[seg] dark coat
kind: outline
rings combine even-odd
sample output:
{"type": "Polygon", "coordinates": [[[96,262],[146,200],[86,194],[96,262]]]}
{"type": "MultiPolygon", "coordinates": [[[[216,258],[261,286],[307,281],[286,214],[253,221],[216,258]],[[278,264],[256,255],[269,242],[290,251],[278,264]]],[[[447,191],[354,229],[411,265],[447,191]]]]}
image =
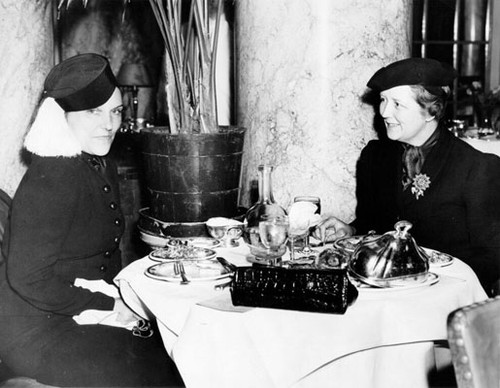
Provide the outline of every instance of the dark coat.
{"type": "Polygon", "coordinates": [[[76,278],[92,280],[103,279],[110,284],[122,266],[118,245],[125,225],[120,206],[116,166],[109,159],[105,169],[87,154],[73,157],[42,157],[35,155],[14,196],[3,248],[6,260],[0,268],[0,358],[14,373],[34,378],[45,384],[63,386],[181,386],[182,382],[174,365],[169,359],[158,334],[148,338],[138,338],[125,329],[99,325],[79,325],[71,318],[87,309],[113,310],[114,298],[98,292],[94,293],[73,285],[76,278]]]}
{"type": "Polygon", "coordinates": [[[112,310],[115,299],[100,293],[94,293],[73,285],[75,278],[93,279],[103,279],[110,283],[121,267],[121,257],[118,246],[123,230],[124,221],[121,211],[117,184],[116,167],[110,162],[104,174],[91,164],[84,155],[72,158],[54,157],[41,157],[34,155],[32,163],[22,180],[13,199],[10,222],[3,248],[8,264],[1,274],[0,286],[2,297],[0,301],[0,316],[16,314],[26,316],[54,314],[69,316],[77,315],[87,309],[112,310]]]}
{"type": "Polygon", "coordinates": [[[402,158],[403,148],[401,143],[388,140],[373,140],[362,151],[357,170],[357,199],[356,220],[352,223],[359,233],[365,233],[372,229],[381,234],[394,229],[394,224],[399,220],[407,220],[414,224],[410,232],[419,245],[448,253],[463,260],[473,268],[485,288],[489,291],[491,284],[500,278],[500,157],[482,153],[456,137],[442,127],[438,142],[431,150],[426,159],[421,172],[430,178],[431,184],[417,200],[409,189],[402,191],[402,158]]]}

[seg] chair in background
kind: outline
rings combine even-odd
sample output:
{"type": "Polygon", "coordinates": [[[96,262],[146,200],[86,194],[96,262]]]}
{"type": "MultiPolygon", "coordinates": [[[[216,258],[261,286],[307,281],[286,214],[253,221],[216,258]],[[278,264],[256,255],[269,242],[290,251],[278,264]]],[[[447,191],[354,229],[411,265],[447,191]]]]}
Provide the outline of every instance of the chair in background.
{"type": "MultiPolygon", "coordinates": [[[[11,203],[11,199],[9,195],[0,189],[0,265],[3,261],[3,256],[1,252],[2,243],[5,229],[8,217],[10,207],[11,203]]],[[[11,377],[12,372],[8,368],[5,364],[3,364],[0,358],[0,382],[4,381],[6,378],[11,377]]]]}
{"type": "Polygon", "coordinates": [[[449,315],[447,323],[448,331],[448,340],[452,356],[457,384],[459,388],[500,388],[500,296],[481,302],[472,304],[456,310],[449,315]]]}
{"type": "MultiPolygon", "coordinates": [[[[0,249],[3,241],[3,237],[8,216],[11,203],[11,199],[9,195],[2,190],[0,188],[0,249]]],[[[2,264],[3,258],[0,254],[0,264],[1,262],[2,264]]]]}
{"type": "MultiPolygon", "coordinates": [[[[42,384],[33,379],[19,376],[14,376],[12,372],[0,359],[0,388],[51,388],[49,386],[42,384]]],[[[11,204],[11,200],[10,196],[0,189],[0,251],[3,242],[3,238],[11,204]]],[[[3,262],[3,257],[0,252],[0,264],[3,262]]]]}

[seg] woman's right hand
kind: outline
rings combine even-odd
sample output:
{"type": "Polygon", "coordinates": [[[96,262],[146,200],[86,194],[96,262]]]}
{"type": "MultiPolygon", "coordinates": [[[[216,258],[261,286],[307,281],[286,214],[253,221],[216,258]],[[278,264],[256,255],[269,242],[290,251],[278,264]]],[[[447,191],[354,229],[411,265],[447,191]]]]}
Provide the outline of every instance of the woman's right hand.
{"type": "Polygon", "coordinates": [[[332,242],[340,238],[345,237],[351,236],[355,234],[355,228],[335,217],[331,216],[322,221],[320,224],[318,224],[313,232],[313,236],[318,239],[324,243],[328,242],[332,242]]]}

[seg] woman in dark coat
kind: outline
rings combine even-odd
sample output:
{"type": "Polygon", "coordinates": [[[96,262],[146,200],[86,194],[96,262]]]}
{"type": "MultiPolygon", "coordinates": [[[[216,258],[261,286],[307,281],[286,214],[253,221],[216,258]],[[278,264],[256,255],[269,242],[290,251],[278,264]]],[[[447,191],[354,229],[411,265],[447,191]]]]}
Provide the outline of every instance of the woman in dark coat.
{"type": "Polygon", "coordinates": [[[487,292],[492,295],[498,292],[498,281],[500,277],[500,157],[482,153],[451,134],[442,124],[445,106],[455,74],[454,69],[443,63],[431,59],[411,58],[396,62],[377,71],[368,83],[369,88],[380,93],[381,98],[379,111],[385,123],[388,140],[371,140],[361,153],[357,170],[357,198],[356,219],[349,225],[333,217],[323,222],[319,229],[330,240],[356,233],[363,234],[372,229],[381,234],[394,229],[394,224],[399,220],[407,220],[414,224],[410,232],[419,245],[445,252],[463,260],[472,267],[487,292]]]}
{"type": "Polygon", "coordinates": [[[114,319],[116,325],[130,328],[141,319],[125,306],[111,281],[121,268],[119,242],[124,229],[118,190],[116,166],[105,157],[121,124],[122,98],[106,58],[95,54],[82,54],[64,61],[51,70],[44,84],[44,99],[24,144],[32,156],[32,161],[14,196],[3,248],[6,261],[0,268],[0,357],[15,374],[31,377],[45,384],[61,386],[128,386],[183,386],[176,367],[165,352],[159,334],[143,339],[125,328],[95,324],[81,324],[87,310],[95,310],[114,319]],[[101,287],[93,290],[85,284],[101,287]]]}

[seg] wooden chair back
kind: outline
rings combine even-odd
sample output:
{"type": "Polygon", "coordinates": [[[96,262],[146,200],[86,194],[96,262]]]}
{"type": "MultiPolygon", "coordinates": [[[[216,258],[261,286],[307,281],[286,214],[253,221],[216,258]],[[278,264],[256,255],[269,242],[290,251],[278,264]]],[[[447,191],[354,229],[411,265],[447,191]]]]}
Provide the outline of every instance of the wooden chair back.
{"type": "Polygon", "coordinates": [[[500,295],[482,302],[469,305],[454,311],[448,317],[448,338],[458,388],[500,388],[500,295]]]}

